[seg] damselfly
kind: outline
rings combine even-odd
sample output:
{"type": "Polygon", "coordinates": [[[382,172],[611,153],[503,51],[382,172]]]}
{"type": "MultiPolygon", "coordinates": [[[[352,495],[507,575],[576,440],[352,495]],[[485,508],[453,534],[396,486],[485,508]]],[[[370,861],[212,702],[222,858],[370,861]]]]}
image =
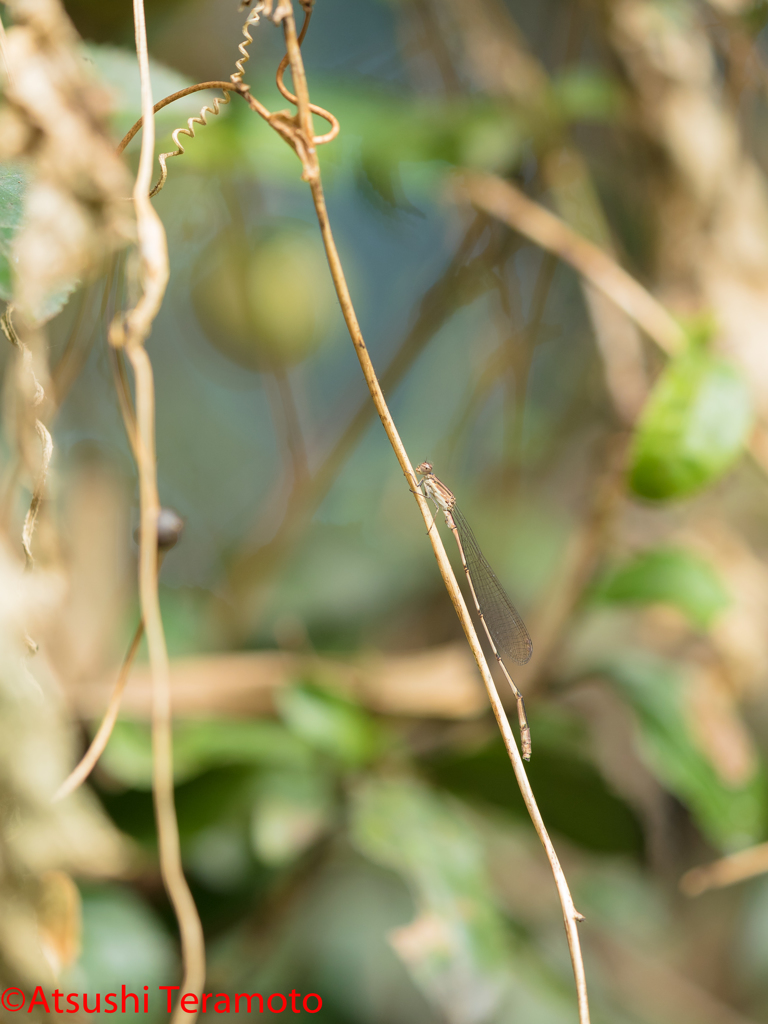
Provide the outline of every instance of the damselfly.
{"type": "Polygon", "coordinates": [[[509,674],[503,660],[507,658],[520,665],[527,663],[532,655],[532,642],[526,626],[482,553],[469,525],[457,506],[455,496],[435,475],[431,463],[425,461],[415,469],[421,476],[419,483],[424,493],[444,514],[446,523],[453,533],[457,543],[463,566],[478,615],[482,623],[497,661],[516,698],[521,734],[522,756],[529,761],[531,754],[531,741],[523,697],[509,674]]]}

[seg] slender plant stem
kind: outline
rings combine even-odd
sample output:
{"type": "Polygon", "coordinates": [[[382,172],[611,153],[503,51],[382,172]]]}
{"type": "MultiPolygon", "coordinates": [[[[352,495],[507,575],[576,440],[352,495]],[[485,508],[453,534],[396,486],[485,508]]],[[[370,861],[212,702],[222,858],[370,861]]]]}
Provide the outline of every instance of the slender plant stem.
{"type": "Polygon", "coordinates": [[[479,668],[520,789],[531,819],[550,863],[561,904],[577,990],[580,1024],[590,1024],[586,980],[577,926],[582,917],[575,908],[565,876],[545,827],[525,771],[523,762],[472,621],[438,531],[430,529],[432,516],[427,500],[419,489],[414,471],[386,402],[360,329],[330,225],[316,153],[312,145],[311,118],[306,78],[292,11],[282,19],[299,113],[296,119],[298,128],[295,148],[303,163],[303,178],[309,183],[332,277],[344,318],[373,401],[388,438],[424,519],[441,574],[479,668]]]}
{"type": "MultiPolygon", "coordinates": [[[[182,992],[200,995],[205,980],[205,953],[201,922],[183,872],[173,786],[170,678],[168,657],[159,604],[157,526],[159,512],[155,444],[155,402],[152,366],[144,346],[163,299],[169,275],[166,238],[163,226],[149,199],[155,136],[143,0],[133,0],[136,45],[141,79],[143,133],[139,165],[133,191],[143,287],[139,302],[123,318],[115,321],[110,330],[110,344],[125,348],[135,376],[137,434],[136,443],[140,493],[139,586],[142,619],[146,631],[153,690],[152,738],[153,742],[153,789],[161,874],[179,925],[183,964],[182,992]]],[[[197,1013],[187,1014],[177,1004],[171,1024],[193,1023],[197,1013]]]]}
{"type": "Polygon", "coordinates": [[[122,664],[105,714],[98,730],[80,761],[59,788],[53,798],[53,802],[63,799],[84,783],[96,764],[107,745],[118,716],[122,695],[126,685],[135,656],[138,650],[143,633],[143,620],[140,620],[122,664]]]}

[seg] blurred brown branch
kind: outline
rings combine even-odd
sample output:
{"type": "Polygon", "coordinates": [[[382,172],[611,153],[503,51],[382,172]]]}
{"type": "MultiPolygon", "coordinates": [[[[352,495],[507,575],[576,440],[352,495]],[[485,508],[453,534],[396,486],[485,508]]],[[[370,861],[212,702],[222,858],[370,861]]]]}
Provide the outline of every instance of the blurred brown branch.
{"type": "Polygon", "coordinates": [[[511,183],[491,175],[463,174],[457,180],[454,195],[471,203],[477,208],[497,218],[569,264],[627,314],[669,355],[679,354],[685,342],[684,331],[660,303],[612,258],[597,246],[579,234],[544,207],[530,199],[511,183]]]}
{"type": "MultiPolygon", "coordinates": [[[[338,688],[375,712],[392,716],[459,719],[477,717],[487,705],[465,644],[461,643],[398,655],[368,655],[348,660],[280,651],[226,653],[173,660],[170,664],[175,713],[178,717],[257,716],[275,713],[275,692],[301,678],[311,678],[338,688]]],[[[111,676],[100,680],[69,683],[68,693],[80,717],[90,720],[102,714],[113,686],[111,676]]],[[[151,717],[151,676],[147,668],[139,665],[131,672],[131,685],[122,702],[128,716],[151,717]]]]}
{"type": "Polygon", "coordinates": [[[711,889],[725,887],[768,872],[768,843],[761,843],[708,864],[691,869],[683,875],[680,881],[680,888],[687,896],[697,896],[711,889]]]}

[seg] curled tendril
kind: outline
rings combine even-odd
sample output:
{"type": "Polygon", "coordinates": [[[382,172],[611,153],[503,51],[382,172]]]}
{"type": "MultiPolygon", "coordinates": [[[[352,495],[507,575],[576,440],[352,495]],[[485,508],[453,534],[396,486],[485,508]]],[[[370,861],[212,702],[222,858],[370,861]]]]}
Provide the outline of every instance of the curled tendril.
{"type": "MultiPolygon", "coordinates": [[[[324,144],[331,141],[338,135],[340,128],[339,122],[331,113],[315,104],[310,103],[309,108],[312,113],[323,118],[331,125],[331,130],[326,134],[312,137],[312,144],[316,146],[324,144]]],[[[286,53],[279,66],[276,75],[276,84],[283,97],[295,106],[298,106],[297,97],[289,91],[283,80],[284,73],[289,63],[289,57],[286,53]]],[[[308,0],[307,4],[302,1],[302,6],[305,12],[304,22],[298,38],[299,46],[303,43],[309,26],[314,0],[308,0]]]]}
{"type": "MultiPolygon", "coordinates": [[[[206,104],[197,116],[190,117],[187,122],[187,128],[181,127],[172,132],[172,138],[177,148],[173,151],[160,154],[158,159],[161,169],[160,178],[150,193],[151,198],[157,195],[165,185],[168,173],[167,160],[184,154],[185,148],[179,137],[182,134],[195,138],[195,124],[207,126],[207,114],[218,117],[221,106],[229,104],[231,100],[230,93],[224,92],[223,97],[214,97],[212,106],[206,104]]],[[[250,58],[247,47],[251,45],[253,41],[249,28],[260,21],[260,16],[264,9],[264,2],[259,2],[249,13],[244,23],[242,31],[245,40],[237,45],[242,57],[236,61],[236,72],[230,76],[234,86],[241,82],[244,75],[244,65],[250,58]]]]}
{"type": "Polygon", "coordinates": [[[241,54],[241,58],[236,61],[236,72],[232,74],[231,79],[233,83],[242,81],[244,74],[244,64],[249,61],[250,57],[247,48],[252,44],[253,39],[249,31],[249,27],[259,22],[265,5],[263,2],[257,4],[249,14],[243,26],[242,33],[245,38],[245,42],[238,43],[238,49],[241,54]]]}
{"type": "Polygon", "coordinates": [[[194,124],[207,125],[207,114],[219,116],[221,106],[227,105],[232,101],[229,92],[225,92],[222,97],[214,97],[212,106],[207,104],[203,106],[198,116],[190,117],[187,122],[187,128],[181,127],[173,131],[172,138],[176,146],[176,150],[160,154],[157,158],[161,168],[160,178],[150,193],[150,197],[156,196],[166,183],[168,173],[166,160],[183,154],[185,149],[179,138],[180,133],[195,138],[194,124]]]}

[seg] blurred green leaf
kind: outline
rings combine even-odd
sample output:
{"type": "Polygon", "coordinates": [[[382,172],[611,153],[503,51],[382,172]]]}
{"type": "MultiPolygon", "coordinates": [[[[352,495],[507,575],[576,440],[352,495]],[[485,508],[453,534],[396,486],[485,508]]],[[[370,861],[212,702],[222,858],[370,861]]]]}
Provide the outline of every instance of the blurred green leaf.
{"type": "MultiPolygon", "coordinates": [[[[174,727],[174,777],[178,784],[211,768],[223,765],[252,765],[302,767],[312,763],[312,753],[304,743],[278,723],[266,720],[211,720],[179,722],[174,727]]],[[[152,755],[151,732],[148,724],[123,720],[117,722],[101,761],[102,766],[116,779],[133,788],[150,789],[152,784],[152,755]]]]}
{"type": "Polygon", "coordinates": [[[638,717],[640,750],[649,767],[666,788],[680,799],[690,810],[702,831],[715,845],[726,851],[743,846],[760,838],[764,827],[766,793],[763,772],[759,771],[742,787],[731,787],[724,782],[696,741],[684,704],[684,683],[673,665],[639,651],[612,660],[604,669],[634,709],[638,717]]]}
{"type": "MultiPolygon", "coordinates": [[[[109,92],[112,102],[111,112],[116,131],[121,135],[141,117],[141,88],[139,71],[134,50],[112,45],[89,42],[83,45],[83,51],[86,61],[92,65],[109,92]]],[[[156,118],[161,130],[171,125],[183,127],[189,116],[198,114],[201,108],[215,94],[209,91],[189,95],[174,102],[157,113],[156,118]]],[[[192,80],[154,59],[150,59],[150,71],[155,102],[192,84],[192,80]]]]}
{"type": "Polygon", "coordinates": [[[6,164],[0,166],[0,298],[10,302],[12,296],[11,245],[21,223],[24,197],[28,182],[27,176],[19,165],[6,164]]]}
{"type": "Polygon", "coordinates": [[[297,736],[312,747],[348,765],[361,765],[371,760],[381,750],[382,736],[376,724],[361,708],[324,688],[311,684],[302,684],[283,689],[276,696],[279,711],[288,728],[297,736]]]}
{"type": "Polygon", "coordinates": [[[88,887],[82,891],[83,930],[82,935],[82,950],[79,960],[67,974],[65,990],[104,994],[116,991],[118,1011],[111,1016],[112,1020],[135,1019],[134,1002],[128,998],[126,1014],[119,1011],[122,988],[137,995],[142,1020],[168,1019],[164,1004],[158,998],[158,985],[174,984],[178,965],[174,942],[151,908],[132,891],[114,886],[88,887]],[[149,987],[149,1015],[145,1017],[143,1013],[144,985],[149,987]]]}
{"type": "Polygon", "coordinates": [[[742,452],[752,421],[751,401],[745,381],[735,366],[699,347],[692,347],[686,354],[671,362],[661,375],[643,411],[635,437],[631,459],[630,486],[641,497],[658,500],[681,498],[699,491],[722,475],[742,452]]]}
{"type": "Polygon", "coordinates": [[[259,781],[257,800],[253,810],[251,834],[254,850],[261,860],[270,865],[284,864],[294,859],[315,842],[329,826],[334,812],[334,805],[331,779],[320,771],[293,771],[269,771],[259,781]]]}
{"type": "Polygon", "coordinates": [[[496,909],[486,876],[482,847],[471,829],[452,804],[411,779],[368,781],[357,789],[352,803],[351,834],[357,848],[373,861],[403,875],[413,889],[417,904],[421,907],[423,936],[419,939],[417,918],[410,956],[405,953],[405,942],[394,944],[423,989],[437,1005],[452,1006],[458,1020],[481,1020],[494,1010],[504,992],[504,967],[510,953],[502,921],[496,909]]]}
{"type": "Polygon", "coordinates": [[[595,600],[611,603],[641,605],[659,603],[675,606],[686,615],[695,627],[708,629],[715,619],[730,603],[730,597],[718,574],[709,563],[684,549],[669,547],[644,552],[600,581],[593,595],[595,600]]]}

